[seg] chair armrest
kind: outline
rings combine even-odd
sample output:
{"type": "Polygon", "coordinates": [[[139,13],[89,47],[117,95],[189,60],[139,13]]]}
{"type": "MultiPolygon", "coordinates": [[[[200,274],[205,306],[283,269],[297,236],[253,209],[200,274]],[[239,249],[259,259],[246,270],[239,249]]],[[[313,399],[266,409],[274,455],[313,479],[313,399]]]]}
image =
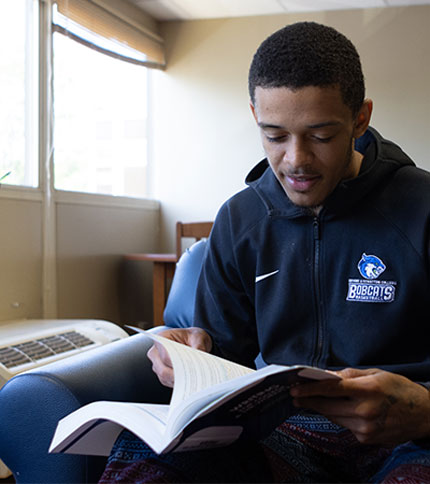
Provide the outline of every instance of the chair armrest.
{"type": "Polygon", "coordinates": [[[48,449],[58,421],[67,414],[92,401],[103,400],[134,401],[156,403],[165,403],[169,401],[171,391],[160,384],[152,369],[146,354],[151,345],[151,341],[143,335],[138,334],[71,357],[55,362],[34,370],[20,374],[8,381],[0,391],[0,457],[12,471],[18,483],[78,483],[96,482],[101,474],[105,465],[106,459],[101,457],[59,454],[48,454],[48,449]]]}

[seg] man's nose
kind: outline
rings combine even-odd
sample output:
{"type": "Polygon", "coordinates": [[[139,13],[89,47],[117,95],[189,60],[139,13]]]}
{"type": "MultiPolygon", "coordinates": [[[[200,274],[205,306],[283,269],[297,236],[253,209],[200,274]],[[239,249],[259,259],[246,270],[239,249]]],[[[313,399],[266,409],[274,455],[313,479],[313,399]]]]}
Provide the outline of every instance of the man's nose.
{"type": "Polygon", "coordinates": [[[291,167],[297,168],[305,165],[309,164],[311,156],[309,149],[305,140],[295,137],[291,138],[287,144],[286,149],[284,155],[284,162],[291,167]]]}

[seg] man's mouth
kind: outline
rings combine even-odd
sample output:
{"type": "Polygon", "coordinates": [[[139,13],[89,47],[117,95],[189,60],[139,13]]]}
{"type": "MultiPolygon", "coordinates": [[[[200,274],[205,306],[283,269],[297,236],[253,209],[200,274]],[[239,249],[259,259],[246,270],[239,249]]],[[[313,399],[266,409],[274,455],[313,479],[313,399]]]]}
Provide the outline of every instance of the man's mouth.
{"type": "Polygon", "coordinates": [[[318,175],[296,175],[292,174],[287,176],[286,174],[285,179],[290,187],[295,191],[302,192],[306,192],[312,189],[315,184],[322,178],[318,175]]]}

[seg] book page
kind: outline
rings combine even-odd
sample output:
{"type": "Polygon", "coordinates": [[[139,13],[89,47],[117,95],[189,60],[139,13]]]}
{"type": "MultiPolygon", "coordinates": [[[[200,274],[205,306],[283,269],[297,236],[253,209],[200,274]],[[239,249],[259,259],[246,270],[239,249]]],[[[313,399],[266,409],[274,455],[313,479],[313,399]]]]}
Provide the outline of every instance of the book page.
{"type": "Polygon", "coordinates": [[[169,406],[161,404],[144,404],[108,401],[97,401],[84,406],[61,419],[58,424],[48,452],[62,452],[95,455],[108,455],[116,438],[124,427],[145,441],[156,451],[162,450],[166,445],[164,438],[166,426],[165,422],[169,406]]]}
{"type": "Polygon", "coordinates": [[[175,382],[171,402],[171,407],[177,405],[190,395],[206,388],[225,381],[233,379],[246,374],[253,373],[255,370],[246,367],[229,361],[216,356],[184,345],[153,334],[145,333],[152,339],[163,345],[168,352],[172,362],[175,378],[175,382]]]}
{"type": "Polygon", "coordinates": [[[147,404],[129,403],[130,407],[135,406],[141,411],[144,411],[150,414],[163,425],[166,425],[168,417],[169,409],[169,405],[161,404],[151,404],[145,403],[147,404]]]}

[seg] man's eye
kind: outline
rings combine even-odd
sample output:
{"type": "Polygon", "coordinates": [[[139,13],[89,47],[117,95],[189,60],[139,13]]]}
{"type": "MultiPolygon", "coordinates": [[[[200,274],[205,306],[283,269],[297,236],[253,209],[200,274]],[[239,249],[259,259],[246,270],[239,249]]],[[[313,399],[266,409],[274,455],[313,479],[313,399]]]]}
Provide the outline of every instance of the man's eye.
{"type": "Polygon", "coordinates": [[[286,137],[284,136],[270,136],[266,135],[266,139],[271,143],[279,143],[285,140],[286,137]]]}
{"type": "Polygon", "coordinates": [[[333,138],[333,136],[327,137],[322,137],[314,136],[313,139],[321,143],[326,143],[330,142],[333,138]]]}

